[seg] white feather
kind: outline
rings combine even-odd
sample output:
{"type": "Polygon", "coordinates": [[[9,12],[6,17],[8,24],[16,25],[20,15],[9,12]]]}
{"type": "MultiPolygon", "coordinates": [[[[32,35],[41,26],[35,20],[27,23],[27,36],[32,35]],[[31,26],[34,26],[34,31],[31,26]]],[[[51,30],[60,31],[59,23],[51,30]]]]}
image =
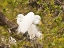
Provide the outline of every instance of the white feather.
{"type": "Polygon", "coordinates": [[[18,27],[17,31],[18,29],[18,33],[20,33],[21,29],[21,26],[18,26],[21,24],[22,26],[22,21],[24,17],[24,15],[22,14],[18,14],[17,17],[17,21],[18,27]]]}
{"type": "Polygon", "coordinates": [[[40,24],[39,23],[41,19],[39,15],[34,15],[34,13],[33,12],[29,12],[28,14],[24,16],[23,14],[19,14],[17,18],[17,24],[19,25],[18,28],[18,33],[21,33],[19,32],[24,33],[25,33],[27,30],[31,40],[32,39],[36,36],[36,37],[41,38],[42,34],[43,33],[40,33],[36,27],[36,24],[40,24]]]}
{"type": "Polygon", "coordinates": [[[33,39],[35,37],[41,38],[42,34],[43,33],[40,33],[36,27],[37,26],[33,24],[29,27],[28,32],[28,33],[30,37],[30,39],[33,39]]]}
{"type": "Polygon", "coordinates": [[[21,21],[18,28],[18,32],[20,32],[25,33],[33,22],[34,20],[34,13],[32,12],[30,12],[26,15],[25,16],[22,21],[22,23],[21,21]]]}
{"type": "Polygon", "coordinates": [[[39,23],[41,19],[39,15],[35,15],[35,18],[33,24],[39,24],[39,23]]]}
{"type": "Polygon", "coordinates": [[[35,36],[35,34],[37,31],[34,24],[33,24],[29,27],[28,32],[28,33],[30,37],[30,39],[33,39],[35,36]]]}
{"type": "Polygon", "coordinates": [[[22,21],[24,17],[24,15],[22,14],[18,14],[17,17],[17,23],[19,26],[22,21]]]}

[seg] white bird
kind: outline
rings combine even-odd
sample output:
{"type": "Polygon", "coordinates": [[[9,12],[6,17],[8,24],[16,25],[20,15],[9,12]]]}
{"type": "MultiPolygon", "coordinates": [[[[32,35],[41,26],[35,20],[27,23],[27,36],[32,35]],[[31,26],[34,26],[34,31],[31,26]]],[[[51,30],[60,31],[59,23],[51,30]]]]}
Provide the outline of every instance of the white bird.
{"type": "Polygon", "coordinates": [[[20,14],[18,15],[17,20],[17,24],[19,25],[18,28],[18,33],[23,32],[21,33],[25,33],[27,30],[31,40],[32,39],[36,36],[36,37],[41,38],[39,37],[43,34],[41,33],[40,33],[36,27],[36,24],[40,24],[39,23],[41,19],[39,15],[34,15],[34,13],[33,12],[29,12],[28,14],[24,16],[25,15],[20,14]]]}
{"type": "Polygon", "coordinates": [[[25,33],[33,22],[34,20],[34,13],[33,12],[29,12],[27,15],[26,14],[22,20],[23,21],[19,23],[17,22],[19,24],[18,31],[19,32],[25,33]]]}

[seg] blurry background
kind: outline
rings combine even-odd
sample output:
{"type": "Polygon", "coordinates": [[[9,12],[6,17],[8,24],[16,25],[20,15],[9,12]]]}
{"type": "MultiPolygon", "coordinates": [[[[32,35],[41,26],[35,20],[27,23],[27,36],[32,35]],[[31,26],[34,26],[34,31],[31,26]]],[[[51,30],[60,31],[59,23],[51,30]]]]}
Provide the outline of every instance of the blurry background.
{"type": "MultiPolygon", "coordinates": [[[[44,37],[41,42],[41,40],[36,41],[36,43],[37,44],[40,43],[41,45],[41,46],[43,46],[43,48],[64,48],[64,0],[0,0],[0,12],[1,12],[10,20],[16,23],[16,20],[12,20],[17,17],[17,14],[21,13],[25,15],[29,12],[31,11],[35,13],[36,14],[40,15],[41,16],[41,20],[42,24],[41,25],[37,25],[39,26],[39,30],[41,30],[41,31],[44,36],[44,37]]],[[[20,35],[18,35],[14,33],[12,33],[10,34],[7,29],[9,28],[6,26],[0,26],[0,46],[5,46],[7,48],[7,47],[10,48],[8,47],[13,48],[32,48],[30,47],[34,48],[37,48],[37,47],[40,48],[42,47],[39,47],[40,45],[36,46],[38,47],[35,46],[37,45],[34,45],[35,42],[31,42],[26,40],[22,40],[22,36],[21,38],[22,35],[18,34],[20,35]],[[9,40],[10,36],[11,36],[16,39],[17,43],[16,41],[16,44],[10,43],[9,40]]]]}

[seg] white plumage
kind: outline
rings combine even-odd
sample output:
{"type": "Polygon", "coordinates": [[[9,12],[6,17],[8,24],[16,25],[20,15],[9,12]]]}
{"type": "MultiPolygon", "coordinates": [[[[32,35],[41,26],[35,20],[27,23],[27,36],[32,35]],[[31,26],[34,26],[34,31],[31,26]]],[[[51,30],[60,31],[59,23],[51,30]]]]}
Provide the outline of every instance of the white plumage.
{"type": "Polygon", "coordinates": [[[34,14],[35,13],[31,12],[26,15],[25,16],[22,21],[22,22],[19,23],[18,32],[20,32],[24,33],[28,30],[29,26],[33,23],[34,19],[34,14]]]}
{"type": "Polygon", "coordinates": [[[35,15],[34,17],[35,17],[33,24],[39,24],[39,23],[41,19],[39,15],[35,15]]]}
{"type": "Polygon", "coordinates": [[[17,24],[19,25],[22,21],[24,17],[24,15],[22,14],[18,14],[16,20],[17,18],[17,24]]]}
{"type": "Polygon", "coordinates": [[[37,30],[35,29],[35,25],[33,23],[28,29],[28,33],[30,37],[30,39],[33,39],[36,35],[37,30]]]}
{"type": "Polygon", "coordinates": [[[38,28],[37,30],[36,25],[33,24],[29,27],[28,32],[28,33],[30,37],[30,39],[33,39],[35,37],[42,38],[42,32],[41,34],[39,30],[38,32],[38,28]]]}
{"type": "Polygon", "coordinates": [[[18,15],[17,20],[17,24],[19,25],[18,28],[18,33],[21,33],[19,32],[24,33],[25,33],[27,30],[31,40],[32,39],[36,36],[36,37],[41,38],[39,37],[43,34],[41,33],[40,33],[36,27],[36,24],[40,24],[39,23],[41,19],[39,15],[34,15],[34,13],[33,12],[29,12],[28,14],[24,16],[25,15],[20,14],[18,15]]]}
{"type": "Polygon", "coordinates": [[[20,25],[22,25],[22,21],[24,17],[24,15],[22,14],[18,14],[16,20],[17,18],[17,24],[19,25],[17,30],[18,30],[18,33],[22,32],[21,31],[21,26],[20,25]]]}

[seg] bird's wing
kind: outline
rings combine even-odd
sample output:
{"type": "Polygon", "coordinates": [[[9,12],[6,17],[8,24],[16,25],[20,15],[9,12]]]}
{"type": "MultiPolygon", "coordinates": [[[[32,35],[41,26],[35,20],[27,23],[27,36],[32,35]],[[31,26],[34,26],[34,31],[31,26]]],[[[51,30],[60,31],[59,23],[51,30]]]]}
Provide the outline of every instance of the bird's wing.
{"type": "Polygon", "coordinates": [[[30,39],[33,39],[35,36],[35,32],[37,32],[36,28],[35,30],[35,25],[33,24],[29,27],[28,32],[28,33],[30,37],[30,39]]]}

